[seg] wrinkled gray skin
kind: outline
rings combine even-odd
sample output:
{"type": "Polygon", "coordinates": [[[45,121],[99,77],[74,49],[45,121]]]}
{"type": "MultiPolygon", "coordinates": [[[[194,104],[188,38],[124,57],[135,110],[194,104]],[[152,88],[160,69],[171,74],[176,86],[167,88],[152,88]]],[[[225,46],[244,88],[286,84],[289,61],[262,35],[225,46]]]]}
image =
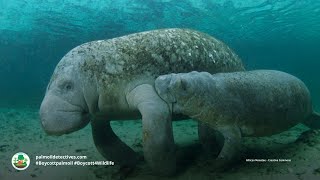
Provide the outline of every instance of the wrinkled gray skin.
{"type": "MultiPolygon", "coordinates": [[[[137,162],[138,157],[132,149],[125,144],[115,135],[110,126],[110,120],[139,119],[142,115],[143,135],[143,147],[145,159],[156,173],[163,175],[169,175],[175,173],[175,153],[171,122],[171,113],[167,103],[158,96],[154,89],[154,79],[160,75],[176,72],[205,71],[212,73],[244,70],[241,61],[235,53],[220,41],[206,34],[186,29],[163,29],[133,34],[113,39],[96,41],[83,44],[73,49],[64,56],[55,69],[49,84],[43,101],[40,108],[41,125],[48,134],[59,135],[72,132],[80,129],[90,122],[90,116],[94,141],[97,148],[103,156],[123,166],[134,166],[137,162]]],[[[199,125],[200,132],[207,127],[199,125]]]]}
{"type": "Polygon", "coordinates": [[[289,74],[283,72],[272,70],[258,70],[254,71],[210,74],[206,72],[195,72],[163,75],[158,77],[155,82],[155,89],[162,99],[171,105],[174,113],[181,113],[201,122],[205,123],[215,130],[222,134],[224,141],[222,148],[218,156],[217,160],[224,164],[228,163],[235,158],[240,146],[241,136],[267,136],[282,132],[290,128],[299,123],[303,123],[312,128],[320,128],[320,116],[313,111],[309,91],[303,82],[297,78],[289,74]]]}

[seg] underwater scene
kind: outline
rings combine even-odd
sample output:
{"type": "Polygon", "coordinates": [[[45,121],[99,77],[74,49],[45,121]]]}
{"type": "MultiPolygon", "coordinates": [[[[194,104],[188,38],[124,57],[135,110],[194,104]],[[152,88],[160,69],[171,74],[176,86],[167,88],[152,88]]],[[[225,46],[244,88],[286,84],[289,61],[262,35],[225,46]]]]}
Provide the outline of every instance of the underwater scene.
{"type": "Polygon", "coordinates": [[[320,1],[312,0],[80,0],[0,0],[0,180],[30,179],[35,180],[75,179],[84,180],[137,180],[144,179],[167,180],[173,179],[184,180],[194,179],[209,180],[215,179],[264,180],[274,179],[307,180],[320,179],[320,28],[320,1]]]}

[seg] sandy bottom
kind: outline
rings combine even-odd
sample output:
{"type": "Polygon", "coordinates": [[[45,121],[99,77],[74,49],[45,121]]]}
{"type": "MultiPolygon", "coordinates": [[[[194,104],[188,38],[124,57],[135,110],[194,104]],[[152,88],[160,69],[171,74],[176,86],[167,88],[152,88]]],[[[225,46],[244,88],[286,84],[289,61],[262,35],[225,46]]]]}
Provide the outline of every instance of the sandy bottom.
{"type": "MultiPolygon", "coordinates": [[[[288,179],[292,180],[299,179],[320,179],[320,131],[312,131],[302,125],[299,125],[283,133],[269,137],[259,138],[243,138],[243,149],[241,152],[241,159],[233,166],[223,172],[218,172],[212,168],[213,159],[207,158],[197,138],[197,123],[191,120],[185,121],[174,122],[174,135],[178,150],[177,152],[179,172],[176,176],[168,178],[153,176],[150,170],[144,161],[140,162],[135,170],[125,177],[120,173],[118,165],[112,166],[40,166],[36,165],[36,156],[45,155],[64,155],[87,156],[87,160],[79,160],[82,161],[102,161],[106,160],[98,153],[93,143],[90,125],[79,131],[67,135],[59,136],[49,136],[45,134],[40,125],[37,109],[31,108],[2,108],[0,111],[0,180],[31,179],[53,179],[68,180],[75,179],[79,180],[86,179],[90,180],[97,179],[179,179],[183,180],[200,179],[204,180],[221,179],[232,179],[245,180],[250,179],[254,180],[259,179],[288,179]],[[26,170],[22,171],[15,170],[12,166],[11,161],[12,156],[18,152],[24,152],[30,156],[30,165],[26,170]],[[292,162],[246,162],[246,159],[290,159],[292,162]]],[[[136,151],[142,155],[141,132],[141,121],[118,121],[112,123],[112,127],[119,136],[136,151]]],[[[42,160],[45,161],[55,161],[53,160],[42,160]]]]}

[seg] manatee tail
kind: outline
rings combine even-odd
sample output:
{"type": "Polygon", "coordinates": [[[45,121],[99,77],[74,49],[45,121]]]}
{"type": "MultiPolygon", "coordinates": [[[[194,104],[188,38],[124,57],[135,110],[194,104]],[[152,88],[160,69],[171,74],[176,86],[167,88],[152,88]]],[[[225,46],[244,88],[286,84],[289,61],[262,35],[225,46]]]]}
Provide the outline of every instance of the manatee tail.
{"type": "Polygon", "coordinates": [[[320,129],[320,114],[315,112],[313,112],[305,122],[302,123],[304,124],[310,128],[313,129],[320,129]]]}

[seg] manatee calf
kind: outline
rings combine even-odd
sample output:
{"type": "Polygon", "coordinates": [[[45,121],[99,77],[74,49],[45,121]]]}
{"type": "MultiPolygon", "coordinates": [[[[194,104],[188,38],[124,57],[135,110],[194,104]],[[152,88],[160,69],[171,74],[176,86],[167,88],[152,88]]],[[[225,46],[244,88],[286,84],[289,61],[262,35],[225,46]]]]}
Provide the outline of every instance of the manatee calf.
{"type": "Polygon", "coordinates": [[[239,149],[242,136],[267,136],[282,132],[290,128],[299,123],[303,123],[312,128],[320,128],[320,116],[313,111],[309,91],[303,82],[297,78],[289,74],[283,72],[272,70],[258,70],[254,71],[211,74],[204,72],[195,72],[163,75],[158,77],[155,82],[155,89],[162,99],[171,105],[173,113],[181,113],[189,116],[193,119],[206,123],[215,130],[222,134],[224,141],[222,148],[218,156],[217,160],[225,165],[233,159],[239,149]]]}
{"type": "Polygon", "coordinates": [[[58,135],[75,131],[83,127],[91,121],[93,138],[96,146],[100,153],[105,157],[119,165],[126,166],[134,166],[137,161],[137,157],[134,151],[120,140],[115,134],[110,126],[110,120],[139,119],[142,115],[143,135],[143,148],[145,159],[156,173],[166,175],[174,173],[175,169],[175,153],[171,122],[171,113],[167,103],[160,98],[154,89],[154,79],[160,75],[175,72],[206,71],[212,73],[244,70],[242,63],[236,54],[222,42],[206,34],[192,30],[184,29],[164,29],[138,33],[112,39],[95,41],[83,44],[73,49],[62,58],[55,69],[47,88],[46,93],[40,108],[40,115],[42,126],[47,133],[58,135]]]}

